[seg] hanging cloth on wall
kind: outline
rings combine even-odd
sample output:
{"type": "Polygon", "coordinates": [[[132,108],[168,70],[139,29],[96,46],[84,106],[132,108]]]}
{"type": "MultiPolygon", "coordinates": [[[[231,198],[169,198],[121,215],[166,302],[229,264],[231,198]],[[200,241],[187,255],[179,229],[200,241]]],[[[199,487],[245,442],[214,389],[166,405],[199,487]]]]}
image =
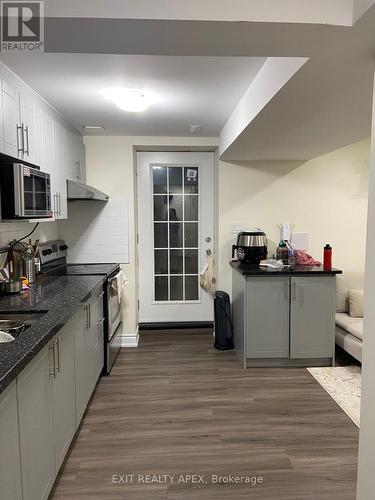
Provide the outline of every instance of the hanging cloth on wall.
{"type": "Polygon", "coordinates": [[[200,284],[201,288],[214,297],[216,290],[215,263],[215,260],[212,252],[209,248],[206,252],[206,258],[203,266],[200,273],[200,284]]]}

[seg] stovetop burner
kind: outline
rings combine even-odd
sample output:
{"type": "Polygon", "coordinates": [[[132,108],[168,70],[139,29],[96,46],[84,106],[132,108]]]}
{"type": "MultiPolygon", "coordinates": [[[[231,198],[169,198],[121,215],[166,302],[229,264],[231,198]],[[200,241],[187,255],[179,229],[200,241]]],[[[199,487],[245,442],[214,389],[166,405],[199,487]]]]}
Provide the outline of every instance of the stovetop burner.
{"type": "Polygon", "coordinates": [[[103,275],[108,277],[116,273],[121,269],[118,263],[83,263],[71,264],[67,263],[68,257],[68,247],[63,240],[56,240],[47,242],[40,245],[42,270],[45,274],[54,275],[77,275],[103,275]]]}

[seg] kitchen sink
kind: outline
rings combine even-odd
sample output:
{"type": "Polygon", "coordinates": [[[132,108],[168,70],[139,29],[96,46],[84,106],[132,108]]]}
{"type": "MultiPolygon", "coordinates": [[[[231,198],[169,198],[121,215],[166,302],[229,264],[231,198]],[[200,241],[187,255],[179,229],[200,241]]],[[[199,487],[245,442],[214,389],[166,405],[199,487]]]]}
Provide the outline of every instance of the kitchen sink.
{"type": "Polygon", "coordinates": [[[7,334],[11,335],[12,339],[7,335],[0,334],[0,343],[7,343],[15,340],[18,336],[22,334],[31,326],[40,320],[44,316],[46,312],[42,312],[34,313],[27,312],[25,313],[0,313],[0,332],[4,332],[7,334]]]}

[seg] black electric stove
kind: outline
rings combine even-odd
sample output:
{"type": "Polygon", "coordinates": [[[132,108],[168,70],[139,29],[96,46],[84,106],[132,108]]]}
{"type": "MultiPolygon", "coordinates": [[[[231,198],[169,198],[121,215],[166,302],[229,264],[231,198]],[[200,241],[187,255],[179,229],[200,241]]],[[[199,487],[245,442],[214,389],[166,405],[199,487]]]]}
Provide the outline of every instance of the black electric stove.
{"type": "Polygon", "coordinates": [[[55,240],[40,244],[41,270],[45,275],[56,276],[68,275],[73,276],[92,275],[106,276],[106,280],[104,284],[104,302],[103,307],[105,320],[104,325],[104,365],[103,374],[109,374],[121,347],[122,323],[122,301],[116,285],[116,277],[120,270],[120,264],[116,263],[108,263],[68,264],[68,247],[63,240],[55,240]]]}

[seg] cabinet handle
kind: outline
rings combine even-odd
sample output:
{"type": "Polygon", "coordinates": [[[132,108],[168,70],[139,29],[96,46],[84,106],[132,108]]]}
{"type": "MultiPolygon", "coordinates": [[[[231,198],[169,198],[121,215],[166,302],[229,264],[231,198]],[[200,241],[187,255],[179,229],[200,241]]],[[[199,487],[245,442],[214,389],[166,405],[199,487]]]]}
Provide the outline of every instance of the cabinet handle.
{"type": "Polygon", "coordinates": [[[60,373],[61,369],[60,351],[60,339],[59,337],[56,341],[57,355],[56,354],[57,364],[57,372],[60,373]]]}
{"type": "Polygon", "coordinates": [[[57,369],[60,374],[61,369],[61,365],[60,348],[60,336],[57,340],[57,359],[58,365],[57,369]]]}
{"type": "Polygon", "coordinates": [[[58,214],[57,201],[57,194],[56,192],[53,196],[54,200],[54,207],[53,211],[55,218],[58,218],[58,214]]]}
{"type": "Polygon", "coordinates": [[[27,154],[25,155],[30,156],[29,145],[29,128],[27,124],[24,129],[24,133],[26,138],[26,148],[28,149],[25,149],[24,154],[27,154]]]}
{"type": "Polygon", "coordinates": [[[21,126],[17,126],[17,145],[18,153],[20,153],[24,154],[24,142],[23,127],[23,123],[21,126]]]}
{"type": "Polygon", "coordinates": [[[80,161],[76,161],[78,162],[75,162],[76,166],[76,177],[79,181],[81,178],[81,174],[80,161]]]}
{"type": "Polygon", "coordinates": [[[58,193],[58,201],[59,213],[60,218],[61,216],[61,193],[58,193]]]}
{"type": "Polygon", "coordinates": [[[50,362],[49,372],[49,376],[54,376],[52,377],[56,378],[55,365],[55,351],[54,344],[53,342],[53,346],[49,348],[50,357],[51,359],[51,352],[52,354],[52,368],[50,362]]]}
{"type": "Polygon", "coordinates": [[[297,285],[295,282],[293,285],[293,292],[292,299],[295,301],[297,297],[297,285]]]}
{"type": "Polygon", "coordinates": [[[290,284],[288,280],[285,286],[285,298],[288,302],[289,301],[290,289],[290,284]]]}
{"type": "Polygon", "coordinates": [[[90,305],[89,303],[86,307],[86,329],[89,330],[91,326],[91,310],[90,305]]]}

